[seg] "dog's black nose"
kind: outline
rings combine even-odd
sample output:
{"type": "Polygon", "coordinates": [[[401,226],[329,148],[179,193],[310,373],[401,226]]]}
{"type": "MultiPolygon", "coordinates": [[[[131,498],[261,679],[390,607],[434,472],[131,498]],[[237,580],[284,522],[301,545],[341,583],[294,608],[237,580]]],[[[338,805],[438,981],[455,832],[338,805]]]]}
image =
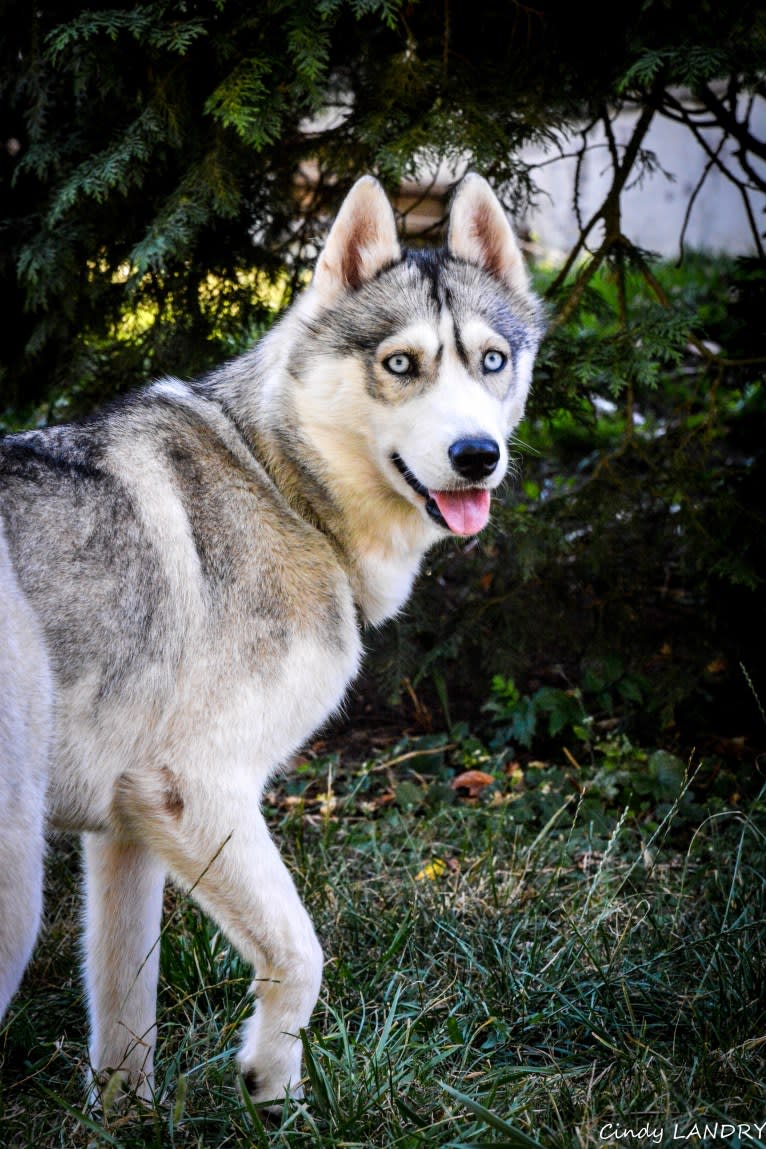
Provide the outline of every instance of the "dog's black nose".
{"type": "Polygon", "coordinates": [[[475,481],[488,477],[495,469],[500,457],[500,448],[494,440],[486,438],[464,438],[456,441],[450,446],[448,453],[453,466],[458,473],[465,478],[475,481]]]}

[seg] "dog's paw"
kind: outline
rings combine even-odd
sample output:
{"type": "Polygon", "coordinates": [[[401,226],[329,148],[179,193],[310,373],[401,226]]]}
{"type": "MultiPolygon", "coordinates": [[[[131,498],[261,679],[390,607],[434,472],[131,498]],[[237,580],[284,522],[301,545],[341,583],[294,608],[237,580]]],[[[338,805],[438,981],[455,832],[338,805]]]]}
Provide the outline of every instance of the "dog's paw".
{"type": "Polygon", "coordinates": [[[105,1118],[112,1114],[121,1114],[133,1109],[145,1108],[155,1104],[153,1079],[145,1074],[133,1075],[124,1070],[103,1069],[97,1072],[90,1070],[87,1076],[87,1086],[86,1107],[91,1113],[98,1114],[105,1118]]]}
{"type": "Polygon", "coordinates": [[[265,1115],[272,1119],[280,1118],[284,1110],[284,1100],[299,1101],[304,1097],[302,1084],[285,1083],[276,1079],[273,1074],[264,1074],[251,1067],[246,1069],[242,1067],[242,1084],[252,1102],[258,1109],[262,1116],[265,1115]]]}

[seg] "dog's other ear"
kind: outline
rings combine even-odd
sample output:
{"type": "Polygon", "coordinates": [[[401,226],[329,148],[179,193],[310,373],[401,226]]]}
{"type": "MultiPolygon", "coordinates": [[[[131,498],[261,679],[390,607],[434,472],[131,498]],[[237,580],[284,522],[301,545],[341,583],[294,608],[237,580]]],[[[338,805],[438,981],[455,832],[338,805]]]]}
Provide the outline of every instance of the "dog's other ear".
{"type": "Polygon", "coordinates": [[[455,195],[450,214],[447,246],[450,252],[457,257],[484,268],[516,290],[524,292],[528,290],[528,278],[523,258],[511,226],[499,201],[484,178],[474,173],[470,173],[462,179],[455,195]]]}
{"type": "Polygon", "coordinates": [[[356,289],[387,265],[397,261],[401,258],[393,211],[381,186],[374,177],[364,176],[354,184],[342,204],[317,263],[314,275],[313,284],[323,301],[328,304],[344,289],[356,289]]]}

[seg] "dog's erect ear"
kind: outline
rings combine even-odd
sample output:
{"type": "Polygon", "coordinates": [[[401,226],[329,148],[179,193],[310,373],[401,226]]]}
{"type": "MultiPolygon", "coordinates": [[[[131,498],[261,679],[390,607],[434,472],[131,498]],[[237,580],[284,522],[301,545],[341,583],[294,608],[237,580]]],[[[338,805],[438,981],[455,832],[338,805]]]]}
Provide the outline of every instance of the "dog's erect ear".
{"type": "Polygon", "coordinates": [[[471,172],[461,182],[454,198],[450,215],[448,237],[448,249],[453,255],[484,268],[519,291],[528,291],[528,279],[522,255],[512,229],[503,209],[494,193],[484,178],[471,172]]]}
{"type": "Polygon", "coordinates": [[[401,255],[393,211],[381,186],[373,177],[364,176],[355,183],[342,204],[317,263],[313,283],[315,288],[325,303],[330,303],[335,296],[345,289],[356,289],[385,266],[400,259],[401,255]]]}

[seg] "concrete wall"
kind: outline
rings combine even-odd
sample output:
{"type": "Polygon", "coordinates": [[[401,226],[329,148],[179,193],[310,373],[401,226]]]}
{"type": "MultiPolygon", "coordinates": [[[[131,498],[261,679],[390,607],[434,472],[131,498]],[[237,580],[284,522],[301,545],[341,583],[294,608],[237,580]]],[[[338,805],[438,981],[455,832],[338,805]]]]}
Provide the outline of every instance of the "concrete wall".
{"type": "MultiPolygon", "coordinates": [[[[622,196],[622,230],[632,242],[670,259],[677,258],[679,238],[687,206],[710,158],[687,127],[656,115],[644,142],[644,149],[655,154],[656,168],[628,185],[622,196]]],[[[562,258],[573,245],[579,233],[573,203],[576,158],[559,158],[559,151],[528,148],[521,153],[526,163],[541,164],[533,173],[540,190],[535,206],[524,218],[516,221],[520,231],[529,231],[535,253],[562,258]]],[[[737,254],[753,253],[755,246],[740,190],[714,165],[694,200],[685,235],[685,248],[737,254]]],[[[449,188],[463,172],[441,169],[433,183],[425,179],[403,186],[395,205],[405,212],[404,233],[416,235],[428,230],[444,215],[449,188]]],[[[602,127],[593,129],[581,168],[580,201],[582,219],[586,220],[603,201],[611,182],[611,162],[602,127]]],[[[625,111],[614,121],[613,130],[619,148],[627,145],[639,112],[625,111]]],[[[754,106],[750,130],[761,140],[766,140],[766,100],[759,99],[754,106]]],[[[766,233],[766,196],[752,190],[750,200],[759,233],[766,233]]],[[[731,172],[743,176],[735,156],[736,144],[728,140],[719,156],[731,172]]],[[[701,132],[714,152],[719,145],[721,132],[706,128],[701,132]]],[[[580,141],[577,137],[561,141],[560,153],[576,152],[580,141]]],[[[589,242],[591,249],[599,244],[600,232],[593,232],[589,242]]],[[[766,177],[766,164],[760,163],[757,170],[766,177]]]]}
{"type": "MultiPolygon", "coordinates": [[[[679,236],[689,201],[709,159],[688,128],[659,116],[654,118],[643,147],[655,154],[659,168],[623,192],[623,230],[629,239],[641,246],[671,258],[677,256],[679,236]]],[[[685,236],[685,248],[748,254],[756,249],[739,189],[714,165],[693,204],[685,236]]],[[[577,237],[577,226],[572,204],[576,160],[559,159],[534,172],[542,194],[525,221],[537,241],[547,252],[567,252],[577,237]]],[[[580,196],[582,216],[586,220],[603,200],[610,183],[611,165],[603,129],[594,129],[581,171],[580,196]]],[[[614,134],[619,145],[628,144],[638,112],[623,112],[614,124],[614,134]]],[[[766,101],[760,99],[755,108],[750,128],[759,139],[766,139],[766,101]]],[[[750,197],[759,232],[766,232],[766,196],[752,191],[750,197]]],[[[724,145],[720,158],[733,173],[743,176],[735,157],[736,145],[730,140],[724,145]]],[[[539,149],[527,149],[522,156],[527,162],[537,162],[551,158],[539,149]]],[[[702,133],[714,152],[722,136],[718,130],[704,129],[702,133]]],[[[575,151],[579,140],[564,142],[564,152],[575,151]]]]}

